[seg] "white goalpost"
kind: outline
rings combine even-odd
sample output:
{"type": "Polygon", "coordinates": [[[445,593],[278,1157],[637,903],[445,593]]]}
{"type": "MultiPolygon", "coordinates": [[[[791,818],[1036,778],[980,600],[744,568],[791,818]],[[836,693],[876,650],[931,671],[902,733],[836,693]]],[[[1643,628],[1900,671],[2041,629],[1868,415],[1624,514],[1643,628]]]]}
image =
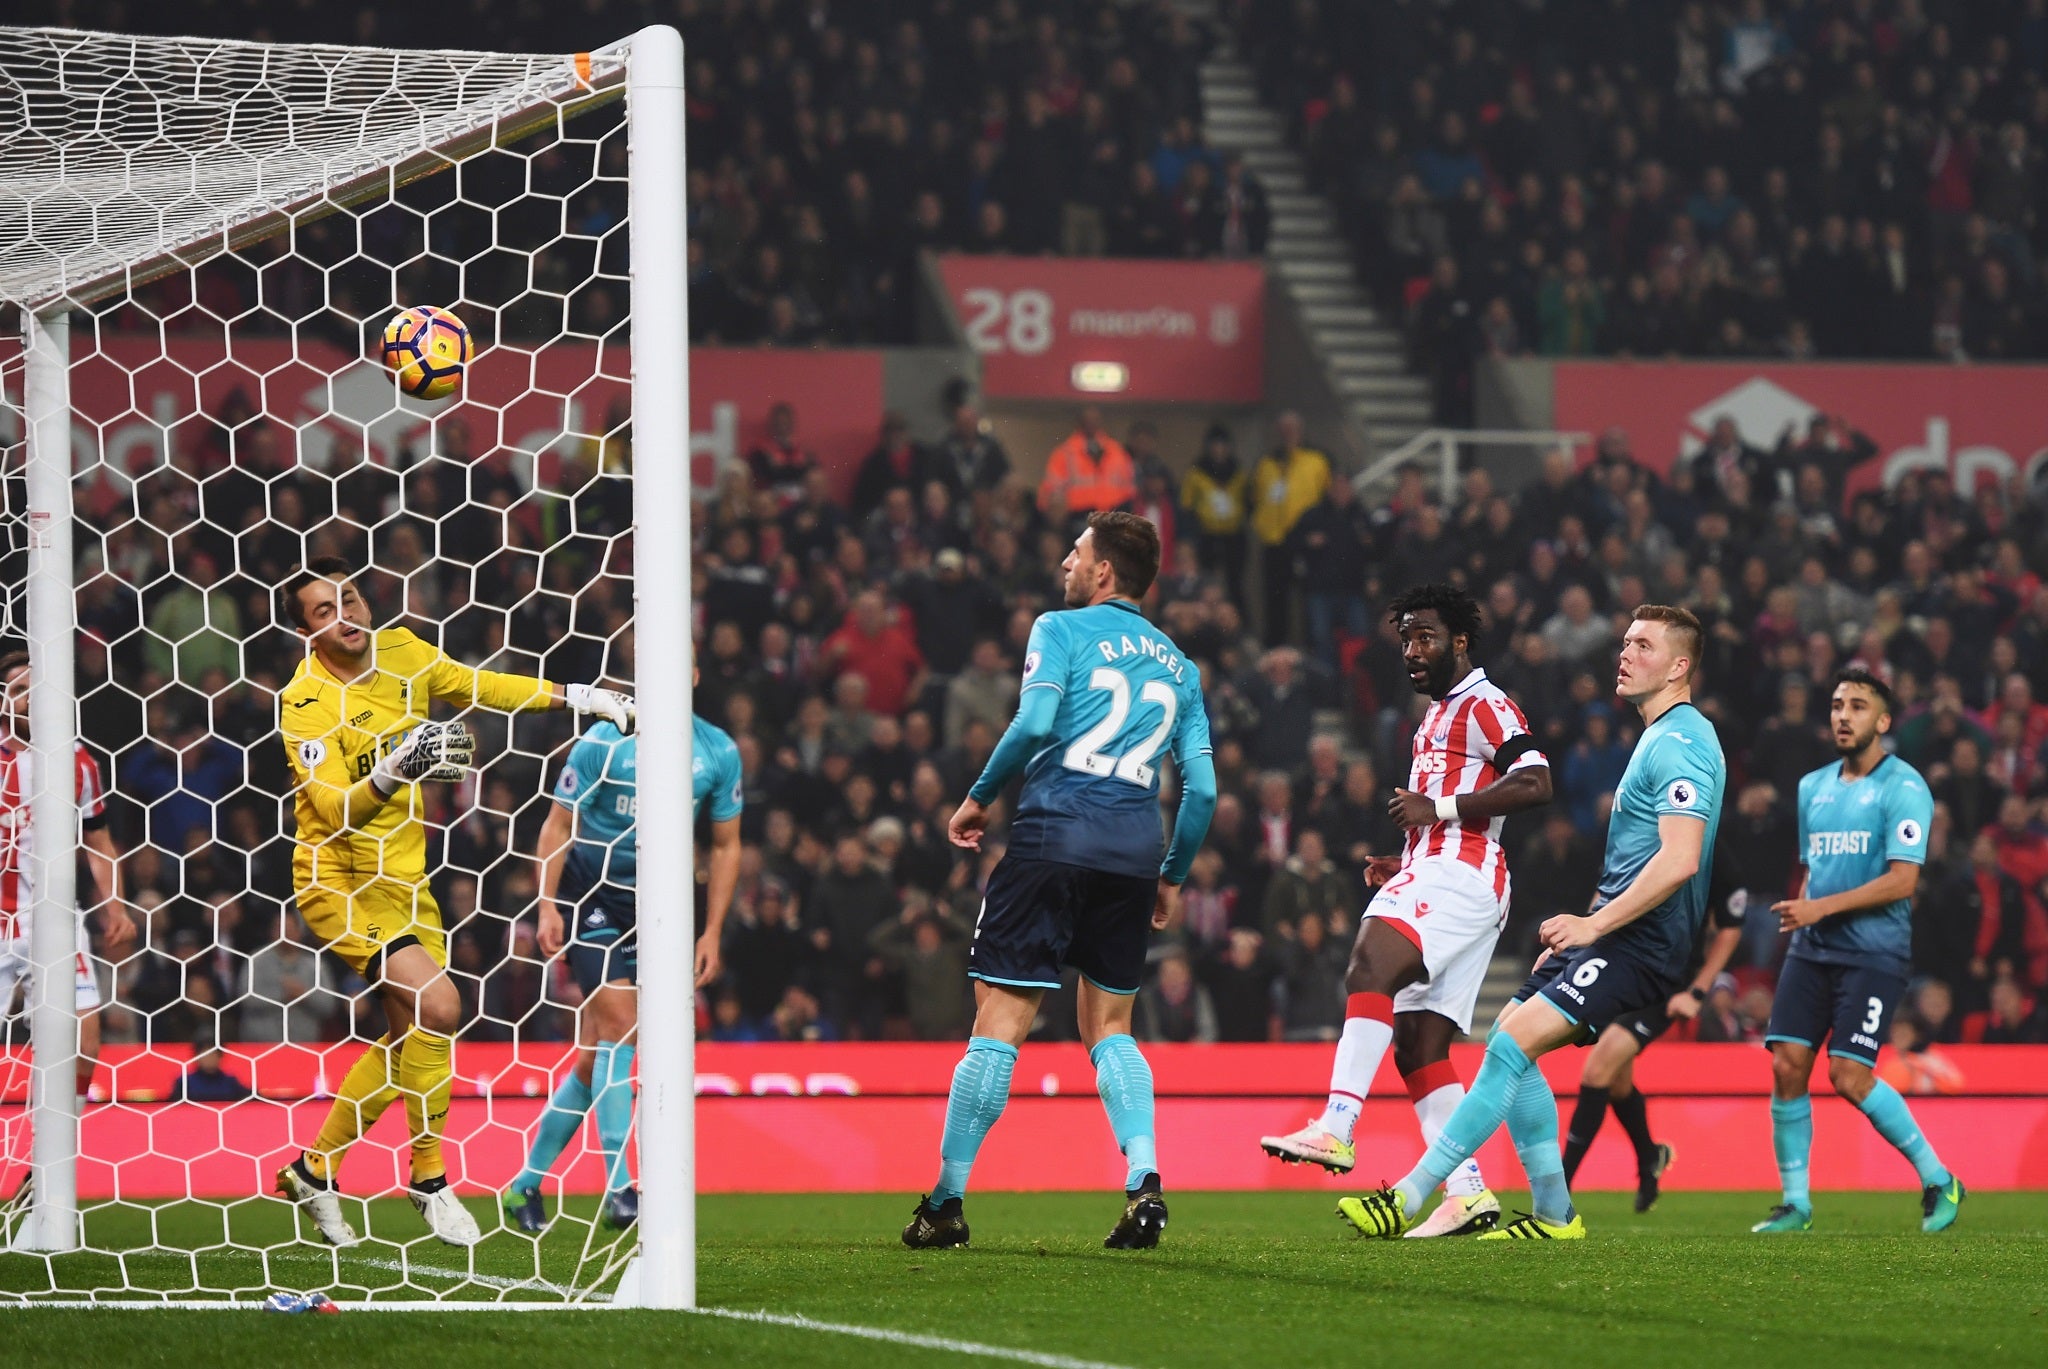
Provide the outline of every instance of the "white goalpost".
{"type": "Polygon", "coordinates": [[[573,56],[387,50],[0,28],[0,313],[17,316],[19,347],[0,345],[0,458],[9,567],[2,637],[28,646],[32,910],[23,909],[32,973],[0,1067],[0,1307],[251,1305],[273,1291],[324,1291],[345,1305],[383,1307],[695,1306],[694,1027],[692,889],[690,510],[683,47],[674,28],[656,27],[573,56]],[[466,664],[566,681],[622,680],[639,698],[637,811],[641,902],[637,1226],[618,1236],[599,1223],[604,1162],[580,1139],[545,1192],[552,1225],[538,1238],[512,1228],[495,1203],[571,1055],[573,992],[530,943],[532,837],[572,728],[562,714],[464,715],[483,738],[478,775],[427,809],[432,876],[465,1009],[447,1130],[448,1177],[482,1219],[486,1239],[469,1249],[438,1245],[394,1194],[410,1141],[398,1118],[371,1129],[339,1177],[367,1240],[345,1251],[317,1245],[265,1177],[309,1143],[341,1074],[373,1036],[374,992],[319,949],[296,917],[288,878],[293,831],[276,709],[302,644],[264,611],[281,562],[352,557],[380,623],[403,623],[466,664]],[[93,892],[76,879],[82,796],[71,782],[77,743],[100,765],[139,941],[92,963],[108,1043],[84,1112],[72,1081],[81,1046],[74,982],[93,892]],[[438,402],[405,396],[376,353],[386,318],[421,305],[451,310],[477,347],[458,393],[438,402]],[[197,1102],[210,1057],[248,1096],[197,1102]]]}

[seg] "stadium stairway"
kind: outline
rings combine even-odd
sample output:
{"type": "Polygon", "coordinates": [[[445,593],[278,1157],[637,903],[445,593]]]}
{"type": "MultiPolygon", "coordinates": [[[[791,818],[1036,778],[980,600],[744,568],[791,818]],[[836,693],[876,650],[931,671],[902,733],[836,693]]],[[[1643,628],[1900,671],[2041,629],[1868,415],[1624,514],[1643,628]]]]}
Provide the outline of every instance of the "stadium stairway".
{"type": "MultiPolygon", "coordinates": [[[[1287,144],[1282,115],[1260,105],[1253,72],[1225,36],[1200,71],[1206,140],[1217,151],[1238,152],[1267,190],[1273,217],[1267,265],[1296,311],[1330,385],[1372,453],[1388,451],[1431,424],[1431,400],[1427,381],[1409,373],[1400,329],[1374,308],[1356,275],[1330,201],[1308,188],[1305,164],[1299,152],[1287,144]]],[[[1176,0],[1191,18],[1214,20],[1214,0],[1176,0]]]]}

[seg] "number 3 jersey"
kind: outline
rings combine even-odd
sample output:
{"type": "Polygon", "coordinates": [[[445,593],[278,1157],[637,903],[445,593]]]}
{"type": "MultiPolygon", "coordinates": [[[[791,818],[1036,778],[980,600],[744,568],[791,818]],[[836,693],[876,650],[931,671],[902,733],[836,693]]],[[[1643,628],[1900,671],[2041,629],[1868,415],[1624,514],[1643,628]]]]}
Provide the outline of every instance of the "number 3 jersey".
{"type": "Polygon", "coordinates": [[[1159,876],[1164,840],[1159,803],[1158,764],[1169,746],[1177,764],[1212,751],[1198,669],[1128,601],[1112,600],[1096,606],[1045,613],[1035,622],[1028,643],[1021,690],[1057,690],[1059,698],[1052,737],[1026,765],[1021,795],[1009,835],[1009,854],[1148,879],[1159,876]]]}
{"type": "MultiPolygon", "coordinates": [[[[565,864],[564,887],[592,888],[601,882],[628,888],[634,887],[637,873],[637,742],[608,722],[599,722],[582,734],[571,747],[554,791],[556,802],[576,812],[575,838],[565,864]]],[[[737,747],[728,734],[700,718],[693,718],[693,815],[707,815],[715,822],[737,818],[742,812],[742,769],[737,747]]]]}
{"type": "MultiPolygon", "coordinates": [[[[1433,798],[1474,793],[1513,770],[1548,764],[1517,705],[1480,669],[1474,669],[1441,699],[1432,702],[1413,738],[1408,789],[1433,798]]],[[[1439,821],[1408,830],[1402,855],[1403,869],[1430,858],[1448,858],[1473,868],[1493,887],[1497,901],[1509,897],[1509,872],[1499,839],[1506,818],[1498,817],[1477,822],[1439,821]]]]}
{"type": "MultiPolygon", "coordinates": [[[[1807,897],[1821,898],[1853,889],[1880,877],[1894,860],[1924,865],[1933,808],[1931,792],[1918,770],[1895,756],[1887,756],[1862,779],[1844,780],[1840,760],[1804,776],[1799,785],[1799,850],[1808,872],[1807,897]]],[[[1878,968],[1903,976],[1911,972],[1911,901],[1908,897],[1879,907],[1831,916],[1794,933],[1788,953],[1821,962],[1878,968]]]]}

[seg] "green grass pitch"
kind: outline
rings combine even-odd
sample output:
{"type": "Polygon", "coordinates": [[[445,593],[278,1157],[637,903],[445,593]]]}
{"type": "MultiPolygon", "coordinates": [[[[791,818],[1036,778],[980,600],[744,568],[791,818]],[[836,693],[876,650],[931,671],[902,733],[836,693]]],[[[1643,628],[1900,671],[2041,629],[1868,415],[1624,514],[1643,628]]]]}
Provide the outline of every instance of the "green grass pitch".
{"type": "MultiPolygon", "coordinates": [[[[1363,1242],[1332,1216],[1333,1193],[1174,1194],[1167,1240],[1156,1252],[1105,1252],[1099,1244],[1119,1209],[1114,1194],[978,1194],[967,1203],[976,1241],[968,1251],[908,1252],[896,1241],[912,1196],[709,1196],[700,1202],[700,1301],[707,1307],[794,1314],[826,1322],[968,1341],[1034,1355],[1120,1366],[1349,1365],[1711,1366],[1726,1369],[1771,1365],[2041,1364],[2048,1355],[2048,1194],[1976,1194],[1949,1235],[1920,1236],[1916,1194],[1820,1194],[1816,1230],[1806,1237],[1752,1238],[1745,1229],[1772,1201],[1764,1194],[1670,1194],[1649,1217],[1632,1216],[1625,1195],[1591,1194],[1583,1200],[1593,1237],[1584,1243],[1363,1242]]],[[[655,1312],[423,1313],[285,1317],[251,1312],[39,1310],[0,1310],[0,1361],[12,1365],[173,1365],[193,1369],[286,1365],[591,1366],[638,1364],[903,1366],[974,1363],[973,1355],[798,1328],[655,1312]]],[[[268,1287],[325,1288],[342,1297],[401,1282],[394,1247],[332,1259],[305,1245],[272,1260],[269,1285],[255,1256],[228,1251],[128,1258],[131,1281],[168,1290],[204,1282],[262,1292],[268,1287]]],[[[463,1254],[422,1240],[408,1248],[415,1283],[469,1297],[499,1295],[506,1279],[573,1277],[582,1240],[560,1231],[540,1246],[504,1233],[477,1249],[475,1270],[498,1282],[467,1287],[429,1270],[460,1267],[463,1254]]],[[[220,1241],[221,1216],[182,1206],[124,1215],[138,1238],[152,1220],[164,1241],[198,1248],[220,1241]]],[[[236,1238],[281,1239],[289,1215],[269,1203],[237,1214],[236,1238]]],[[[0,1289],[36,1288],[47,1281],[42,1258],[0,1252],[0,1289]]],[[[419,1222],[402,1204],[378,1203],[371,1227],[410,1240],[419,1222]]],[[[66,1256],[66,1279],[115,1274],[107,1256],[66,1256]]]]}

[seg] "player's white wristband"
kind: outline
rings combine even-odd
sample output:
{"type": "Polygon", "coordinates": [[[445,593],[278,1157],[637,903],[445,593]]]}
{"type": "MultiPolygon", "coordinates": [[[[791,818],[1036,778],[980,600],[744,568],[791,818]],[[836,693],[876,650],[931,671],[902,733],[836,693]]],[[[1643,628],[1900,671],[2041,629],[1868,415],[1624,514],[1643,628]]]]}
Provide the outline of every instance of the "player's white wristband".
{"type": "Polygon", "coordinates": [[[1437,818],[1441,821],[1457,821],[1460,817],[1455,795],[1445,795],[1435,800],[1435,811],[1437,818]]]}

